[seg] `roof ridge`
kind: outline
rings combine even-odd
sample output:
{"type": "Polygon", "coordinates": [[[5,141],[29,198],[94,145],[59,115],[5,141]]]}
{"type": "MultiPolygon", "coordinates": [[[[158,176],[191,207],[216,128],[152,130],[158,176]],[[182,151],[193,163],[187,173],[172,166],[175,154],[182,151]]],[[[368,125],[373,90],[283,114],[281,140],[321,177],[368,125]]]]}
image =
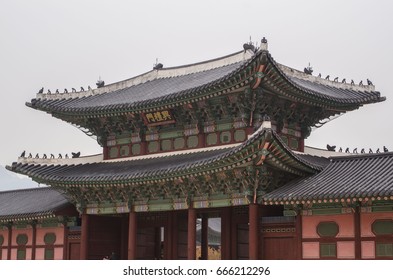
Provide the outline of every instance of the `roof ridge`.
{"type": "Polygon", "coordinates": [[[41,100],[55,100],[79,98],[98,95],[115,91],[145,83],[153,80],[187,75],[211,70],[230,65],[251,59],[255,53],[240,51],[225,56],[192,64],[188,64],[179,66],[164,68],[158,70],[154,69],[139,75],[120,81],[112,83],[96,89],[90,89],[86,91],[73,92],[69,93],[54,93],[56,94],[39,93],[36,95],[36,99],[41,100]]]}
{"type": "Polygon", "coordinates": [[[41,187],[27,188],[21,189],[17,189],[2,191],[0,191],[0,195],[2,194],[9,193],[13,193],[26,192],[30,192],[44,190],[53,189],[51,190],[56,190],[55,188],[48,186],[45,186],[41,187]]]}
{"type": "MultiPolygon", "coordinates": [[[[375,86],[366,84],[364,85],[350,84],[345,82],[345,83],[329,80],[325,78],[314,76],[311,74],[307,74],[301,71],[291,67],[275,62],[279,69],[286,75],[291,78],[296,78],[320,84],[337,88],[350,90],[372,92],[370,91],[375,91],[375,86]]],[[[273,57],[272,60],[274,60],[273,57]]]]}
{"type": "Polygon", "coordinates": [[[362,159],[369,158],[388,157],[393,157],[393,152],[384,152],[380,153],[373,153],[355,154],[347,155],[343,156],[331,157],[331,161],[341,161],[353,159],[362,159]]]}

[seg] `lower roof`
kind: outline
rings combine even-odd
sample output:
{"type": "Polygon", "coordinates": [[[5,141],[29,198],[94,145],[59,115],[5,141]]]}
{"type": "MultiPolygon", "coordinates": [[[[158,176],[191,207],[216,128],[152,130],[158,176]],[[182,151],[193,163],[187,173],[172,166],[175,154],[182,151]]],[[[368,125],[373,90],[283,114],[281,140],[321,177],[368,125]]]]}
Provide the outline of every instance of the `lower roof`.
{"type": "Polygon", "coordinates": [[[327,203],[348,201],[379,200],[393,200],[393,152],[388,153],[360,155],[356,155],[337,157],[332,157],[328,166],[321,172],[315,175],[293,181],[282,187],[270,193],[264,195],[263,200],[265,204],[284,204],[327,203]]]}
{"type": "Polygon", "coordinates": [[[45,218],[55,216],[56,211],[64,208],[70,204],[66,198],[58,191],[52,188],[46,187],[36,188],[0,192],[0,222],[19,220],[27,220],[35,218],[45,218]]]}

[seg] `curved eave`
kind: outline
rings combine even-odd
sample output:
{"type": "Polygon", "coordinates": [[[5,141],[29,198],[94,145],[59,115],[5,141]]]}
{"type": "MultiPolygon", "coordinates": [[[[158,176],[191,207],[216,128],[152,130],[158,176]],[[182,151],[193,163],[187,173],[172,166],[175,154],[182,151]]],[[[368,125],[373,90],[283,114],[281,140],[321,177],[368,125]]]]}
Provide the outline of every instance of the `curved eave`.
{"type": "MultiPolygon", "coordinates": [[[[99,164],[107,164],[106,174],[102,174],[94,169],[94,163],[89,163],[93,168],[87,176],[74,176],[73,173],[65,178],[63,174],[69,171],[80,169],[84,165],[54,165],[19,163],[15,163],[10,167],[6,167],[12,171],[26,175],[38,182],[60,187],[88,185],[91,186],[126,185],[155,184],[180,179],[184,179],[194,176],[202,176],[241,167],[243,166],[256,164],[264,153],[263,148],[266,142],[270,143],[269,152],[274,158],[268,158],[266,163],[287,172],[302,176],[315,173],[319,171],[322,167],[307,162],[291,151],[279,138],[271,129],[260,128],[249,140],[235,147],[211,152],[205,156],[202,152],[199,157],[189,160],[183,157],[183,162],[178,165],[174,164],[167,168],[138,170],[134,172],[125,172],[116,174],[116,170],[110,171],[115,167],[110,165],[112,162],[104,162],[99,164]]],[[[177,160],[174,156],[169,156],[168,160],[177,160]]],[[[123,168],[132,168],[129,166],[119,166],[123,168]]],[[[162,166],[168,166],[163,161],[162,166]]],[[[187,156],[186,153],[181,156],[187,156]]]]}
{"type": "MultiPolygon", "coordinates": [[[[270,87],[276,88],[278,92],[287,98],[307,104],[323,107],[330,109],[346,111],[355,109],[366,104],[381,102],[387,99],[385,97],[381,97],[379,92],[374,90],[373,86],[354,86],[345,84],[344,87],[340,82],[327,81],[321,78],[313,77],[308,82],[307,78],[298,78],[294,76],[292,77],[285,73],[269,53],[268,56],[268,63],[262,83],[270,83],[270,87]],[[313,84],[315,88],[315,91],[303,85],[306,84],[313,84]],[[323,92],[333,91],[336,96],[331,96],[323,92]],[[279,79],[272,79],[270,75],[277,75],[279,79]]],[[[289,71],[307,76],[306,75],[297,70],[286,67],[289,71]]]]}

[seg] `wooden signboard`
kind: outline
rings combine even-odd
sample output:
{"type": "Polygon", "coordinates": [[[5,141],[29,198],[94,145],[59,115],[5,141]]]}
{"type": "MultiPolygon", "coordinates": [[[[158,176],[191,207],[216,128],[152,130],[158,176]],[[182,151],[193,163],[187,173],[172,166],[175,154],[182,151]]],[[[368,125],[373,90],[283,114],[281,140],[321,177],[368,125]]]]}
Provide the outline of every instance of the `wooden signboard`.
{"type": "Polygon", "coordinates": [[[167,109],[165,110],[160,110],[152,112],[142,114],[144,121],[147,126],[155,126],[160,125],[171,124],[176,122],[171,111],[167,109]]]}

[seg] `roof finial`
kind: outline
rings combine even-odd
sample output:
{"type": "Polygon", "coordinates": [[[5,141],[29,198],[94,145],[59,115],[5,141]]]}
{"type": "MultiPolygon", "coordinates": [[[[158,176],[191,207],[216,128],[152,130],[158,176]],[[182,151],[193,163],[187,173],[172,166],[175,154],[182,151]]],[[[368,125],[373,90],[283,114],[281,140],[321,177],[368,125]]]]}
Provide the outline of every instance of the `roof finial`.
{"type": "Polygon", "coordinates": [[[312,75],[313,71],[313,70],[311,66],[309,62],[308,67],[304,68],[304,73],[310,75],[312,75]]]}
{"type": "Polygon", "coordinates": [[[100,76],[99,75],[99,79],[96,84],[98,89],[99,88],[100,88],[105,86],[105,82],[102,80],[100,76]]]}
{"type": "Polygon", "coordinates": [[[264,36],[261,41],[260,50],[268,50],[268,43],[266,38],[264,36]]]}
{"type": "Polygon", "coordinates": [[[254,54],[256,51],[256,49],[252,42],[251,35],[250,37],[250,41],[247,43],[243,44],[243,48],[245,53],[248,50],[252,51],[254,54]]]}
{"type": "Polygon", "coordinates": [[[156,62],[153,67],[153,70],[159,70],[163,68],[163,64],[162,63],[158,63],[158,58],[156,58],[156,62]]]}

